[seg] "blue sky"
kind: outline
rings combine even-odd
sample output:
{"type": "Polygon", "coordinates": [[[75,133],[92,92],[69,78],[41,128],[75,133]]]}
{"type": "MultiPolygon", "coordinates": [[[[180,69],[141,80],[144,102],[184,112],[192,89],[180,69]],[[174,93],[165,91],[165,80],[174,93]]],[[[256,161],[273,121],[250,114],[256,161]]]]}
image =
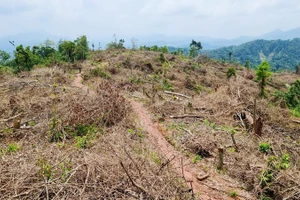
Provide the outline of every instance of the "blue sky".
{"type": "Polygon", "coordinates": [[[295,28],[300,26],[300,0],[0,0],[0,10],[1,28],[0,37],[10,35],[27,32],[43,32],[53,35],[75,37],[85,34],[91,37],[110,37],[114,34],[134,37],[158,34],[182,36],[192,36],[197,35],[224,38],[233,38],[243,35],[256,36],[273,30],[278,28],[284,30],[295,28]]]}

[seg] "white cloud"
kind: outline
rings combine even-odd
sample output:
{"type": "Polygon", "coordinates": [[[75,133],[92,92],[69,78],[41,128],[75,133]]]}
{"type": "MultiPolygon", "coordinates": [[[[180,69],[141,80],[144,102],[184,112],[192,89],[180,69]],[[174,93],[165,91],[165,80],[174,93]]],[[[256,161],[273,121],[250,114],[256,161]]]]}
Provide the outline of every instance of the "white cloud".
{"type": "Polygon", "coordinates": [[[277,28],[288,29],[300,26],[299,22],[300,4],[299,0],[208,0],[109,0],[0,0],[0,15],[3,26],[0,36],[23,32],[33,32],[43,31],[58,35],[66,35],[72,37],[84,34],[94,37],[99,36],[111,36],[114,32],[118,35],[146,35],[155,34],[178,35],[204,35],[216,37],[235,37],[241,35],[258,35],[277,28]]]}

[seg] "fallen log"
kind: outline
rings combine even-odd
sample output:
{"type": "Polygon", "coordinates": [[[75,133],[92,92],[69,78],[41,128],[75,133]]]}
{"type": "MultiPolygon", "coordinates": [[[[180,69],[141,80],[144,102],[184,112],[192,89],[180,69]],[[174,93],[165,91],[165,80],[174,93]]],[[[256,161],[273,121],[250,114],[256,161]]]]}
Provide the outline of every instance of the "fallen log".
{"type": "Polygon", "coordinates": [[[178,93],[168,91],[164,91],[164,93],[171,95],[175,95],[179,96],[190,99],[193,98],[186,95],[178,93]]]}
{"type": "Polygon", "coordinates": [[[200,118],[204,119],[204,117],[203,116],[195,115],[181,115],[177,116],[170,116],[170,118],[175,119],[190,118],[200,118]]]}

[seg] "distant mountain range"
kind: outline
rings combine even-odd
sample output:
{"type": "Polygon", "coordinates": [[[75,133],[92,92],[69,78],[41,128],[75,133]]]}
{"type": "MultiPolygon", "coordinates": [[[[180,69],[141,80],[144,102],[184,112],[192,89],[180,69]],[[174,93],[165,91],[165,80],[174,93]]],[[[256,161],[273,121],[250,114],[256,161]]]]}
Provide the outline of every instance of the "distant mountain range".
{"type": "MultiPolygon", "coordinates": [[[[192,39],[196,40],[201,42],[204,49],[215,49],[223,47],[235,45],[239,45],[247,42],[259,39],[270,40],[282,39],[283,40],[288,40],[296,38],[300,38],[300,27],[287,31],[282,31],[278,29],[260,36],[256,37],[247,36],[243,36],[233,39],[229,39],[215,38],[199,36],[172,36],[160,35],[140,36],[142,37],[137,36],[134,38],[138,39],[138,45],[144,45],[151,46],[153,45],[164,46],[181,47],[179,48],[188,47],[192,39]]],[[[48,39],[58,42],[60,38],[72,39],[64,36],[57,36],[51,35],[43,32],[41,33],[27,33],[12,35],[4,37],[0,37],[0,50],[4,50],[9,52],[13,52],[14,48],[8,41],[14,41],[16,45],[22,44],[30,46],[37,45],[48,39]]],[[[108,43],[114,39],[111,37],[89,38],[90,43],[93,42],[95,43],[95,47],[98,47],[99,42],[101,42],[102,49],[108,43]]],[[[130,47],[131,45],[131,37],[122,37],[118,39],[125,39],[125,46],[130,47]]],[[[76,38],[72,38],[73,41],[76,38]]]]}
{"type": "Polygon", "coordinates": [[[188,47],[192,39],[199,41],[202,43],[203,49],[215,49],[223,47],[235,45],[239,45],[244,43],[260,39],[267,40],[275,40],[279,39],[284,40],[290,40],[296,38],[300,38],[300,26],[299,28],[288,30],[289,31],[284,31],[277,29],[271,32],[256,37],[246,36],[241,36],[237,38],[231,39],[214,38],[208,37],[197,36],[191,37],[187,37],[165,36],[164,35],[153,37],[148,37],[145,41],[145,39],[141,41],[142,44],[149,45],[156,45],[163,46],[165,45],[175,47],[188,47]],[[159,38],[159,40],[155,40],[155,38],[159,38]]]}
{"type": "MultiPolygon", "coordinates": [[[[230,61],[229,52],[232,52],[231,61],[236,62],[243,64],[248,60],[251,62],[252,66],[258,66],[263,60],[267,60],[270,64],[273,70],[286,69],[294,70],[296,66],[300,64],[300,37],[292,40],[257,40],[246,43],[241,45],[235,46],[224,47],[219,49],[202,51],[202,54],[205,54],[212,58],[230,61]]],[[[269,37],[273,37],[273,35],[269,33],[269,37]]]]}

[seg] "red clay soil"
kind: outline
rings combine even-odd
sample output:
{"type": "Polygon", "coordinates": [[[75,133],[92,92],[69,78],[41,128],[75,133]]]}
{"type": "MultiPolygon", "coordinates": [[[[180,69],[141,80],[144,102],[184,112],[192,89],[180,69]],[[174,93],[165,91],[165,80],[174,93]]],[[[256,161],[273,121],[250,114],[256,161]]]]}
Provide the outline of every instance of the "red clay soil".
{"type": "MultiPolygon", "coordinates": [[[[179,176],[182,176],[182,172],[184,178],[189,185],[191,181],[194,194],[200,193],[200,199],[207,200],[212,199],[210,200],[216,199],[220,200],[231,199],[228,194],[232,191],[236,191],[239,196],[234,199],[255,199],[248,193],[237,186],[233,186],[233,183],[221,178],[218,173],[211,174],[209,179],[213,179],[217,184],[219,186],[208,187],[202,182],[197,179],[197,175],[199,174],[200,170],[194,165],[190,164],[189,160],[179,152],[175,150],[171,144],[165,139],[163,135],[164,133],[159,130],[163,130],[159,125],[152,122],[150,113],[147,110],[142,104],[133,100],[129,100],[130,103],[134,111],[137,115],[139,121],[144,129],[149,135],[149,139],[153,146],[157,148],[160,153],[168,158],[175,157],[169,164],[175,169],[179,176]]],[[[204,182],[208,185],[212,185],[211,182],[204,182]]]]}
{"type": "MultiPolygon", "coordinates": [[[[155,148],[163,155],[168,158],[174,157],[170,164],[175,170],[179,176],[183,176],[187,183],[187,184],[192,185],[193,192],[196,194],[200,194],[200,199],[205,200],[220,200],[233,199],[228,196],[231,191],[236,191],[238,195],[235,199],[255,199],[250,194],[236,186],[231,182],[227,180],[221,178],[218,173],[210,173],[210,178],[204,181],[211,181],[205,185],[204,182],[201,182],[196,178],[200,171],[196,166],[192,165],[188,159],[179,152],[175,150],[171,144],[167,141],[163,135],[162,128],[157,124],[153,123],[151,119],[151,115],[145,107],[140,103],[133,100],[129,100],[130,103],[134,111],[137,115],[138,119],[141,124],[143,128],[148,134],[150,141],[155,148]],[[209,187],[206,185],[212,185],[212,179],[218,185],[216,186],[209,187]]],[[[88,87],[82,84],[82,79],[81,74],[77,74],[75,79],[73,83],[73,86],[81,88],[87,91],[88,87]]]]}

